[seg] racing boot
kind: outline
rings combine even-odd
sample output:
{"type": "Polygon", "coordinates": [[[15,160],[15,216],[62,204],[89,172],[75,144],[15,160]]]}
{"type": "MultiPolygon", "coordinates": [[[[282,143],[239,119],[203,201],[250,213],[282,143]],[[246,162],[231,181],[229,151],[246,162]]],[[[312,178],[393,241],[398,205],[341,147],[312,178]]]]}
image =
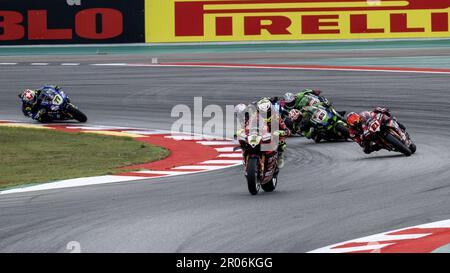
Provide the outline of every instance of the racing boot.
{"type": "Polygon", "coordinates": [[[371,149],[374,151],[378,151],[382,149],[382,146],[379,145],[375,142],[371,142],[371,149]]]}
{"type": "Polygon", "coordinates": [[[313,127],[311,127],[309,131],[306,135],[307,138],[310,139],[315,139],[316,135],[315,128],[313,127]]]}
{"type": "Polygon", "coordinates": [[[364,153],[368,154],[372,154],[370,153],[375,152],[381,150],[382,147],[374,142],[373,141],[368,143],[366,144],[368,145],[364,145],[364,153]]]}
{"type": "Polygon", "coordinates": [[[285,163],[284,152],[280,152],[282,153],[279,153],[278,162],[278,168],[281,169],[284,167],[285,163]]]}
{"type": "Polygon", "coordinates": [[[40,122],[44,122],[45,121],[46,109],[40,109],[36,114],[34,117],[34,119],[40,122]]]}
{"type": "Polygon", "coordinates": [[[278,158],[278,168],[281,169],[283,168],[285,164],[284,152],[286,149],[287,145],[284,141],[282,144],[281,142],[278,148],[279,155],[278,158]]]}

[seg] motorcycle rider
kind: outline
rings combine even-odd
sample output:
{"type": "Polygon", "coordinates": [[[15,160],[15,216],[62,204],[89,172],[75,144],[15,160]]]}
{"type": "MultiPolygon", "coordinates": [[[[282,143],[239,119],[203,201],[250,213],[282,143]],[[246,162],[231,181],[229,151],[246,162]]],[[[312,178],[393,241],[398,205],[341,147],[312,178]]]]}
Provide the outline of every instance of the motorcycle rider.
{"type": "Polygon", "coordinates": [[[239,128],[244,128],[249,118],[249,115],[247,109],[247,105],[243,103],[242,103],[235,105],[234,110],[235,116],[237,120],[239,128]]]}
{"type": "Polygon", "coordinates": [[[27,89],[23,92],[19,94],[19,97],[22,101],[22,111],[24,115],[24,116],[29,117],[35,120],[41,121],[44,119],[46,111],[44,108],[41,108],[41,104],[43,99],[43,96],[41,96],[43,88],[39,89],[27,89]]]}
{"type": "Polygon", "coordinates": [[[314,127],[310,120],[311,117],[314,112],[314,106],[310,106],[308,107],[303,107],[302,111],[295,109],[289,110],[289,115],[285,118],[284,122],[291,132],[291,134],[297,134],[305,137],[309,139],[316,137],[316,132],[314,127]]]}
{"type": "Polygon", "coordinates": [[[295,134],[302,135],[301,120],[302,122],[302,112],[296,109],[293,109],[289,111],[288,116],[285,117],[284,121],[286,125],[291,132],[291,134],[295,134]]]}
{"type": "Polygon", "coordinates": [[[316,131],[314,126],[312,122],[311,123],[311,118],[313,115],[317,110],[317,108],[322,107],[324,107],[320,105],[314,105],[310,106],[306,106],[302,108],[301,112],[302,116],[301,117],[300,128],[301,134],[305,137],[309,139],[314,139],[316,136],[316,131]]]}
{"type": "Polygon", "coordinates": [[[61,89],[58,85],[45,85],[39,89],[26,89],[25,91],[18,95],[22,102],[22,111],[25,116],[41,122],[45,120],[47,112],[45,108],[41,107],[41,103],[46,97],[43,91],[50,89],[54,89],[58,91],[61,89]]]}
{"type": "MultiPolygon", "coordinates": [[[[259,124],[260,118],[264,127],[267,127],[268,131],[274,135],[279,137],[278,145],[277,146],[277,151],[279,152],[278,163],[278,167],[281,169],[284,165],[284,152],[288,146],[285,141],[285,137],[291,134],[290,130],[287,128],[284,122],[279,115],[279,114],[271,99],[269,98],[263,98],[256,103],[256,114],[251,116],[249,121],[246,125],[246,129],[251,129],[247,127],[252,124],[259,124]],[[279,130],[274,132],[272,132],[271,124],[273,119],[276,122],[278,122],[279,130]]],[[[242,132],[242,129],[238,134],[239,136],[242,132]]],[[[244,150],[244,159],[246,156],[244,150]]]]}
{"type": "Polygon", "coordinates": [[[321,92],[320,90],[306,89],[296,94],[294,94],[290,92],[285,93],[283,97],[283,101],[282,105],[284,109],[285,109],[289,112],[290,110],[295,109],[301,110],[304,107],[309,105],[313,105],[319,103],[323,103],[328,102],[328,100],[322,96],[320,96],[321,92]]]}
{"type": "MultiPolygon", "coordinates": [[[[358,143],[366,154],[369,154],[376,151],[379,151],[382,147],[374,142],[370,133],[368,125],[373,118],[380,114],[384,115],[388,120],[393,118],[388,108],[382,107],[377,107],[370,111],[366,111],[359,113],[352,112],[347,115],[346,121],[349,126],[349,131],[350,137],[354,142],[358,143]]],[[[398,124],[403,131],[407,128],[405,126],[397,121],[398,124]]]]}
{"type": "Polygon", "coordinates": [[[60,87],[56,85],[46,85],[39,89],[26,89],[25,91],[18,95],[22,102],[22,111],[25,116],[41,122],[45,120],[46,116],[46,109],[40,106],[44,98],[45,100],[45,96],[43,93],[44,90],[49,89],[54,89],[58,91],[60,90],[60,87]]]}
{"type": "MultiPolygon", "coordinates": [[[[322,105],[323,107],[328,108],[332,107],[330,102],[328,99],[321,95],[321,91],[316,89],[306,89],[296,94],[289,92],[285,93],[281,105],[283,106],[284,114],[288,114],[290,110],[295,109],[302,110],[303,107],[318,105],[322,105]]],[[[337,111],[337,113],[344,117],[345,111],[337,111]]]]}

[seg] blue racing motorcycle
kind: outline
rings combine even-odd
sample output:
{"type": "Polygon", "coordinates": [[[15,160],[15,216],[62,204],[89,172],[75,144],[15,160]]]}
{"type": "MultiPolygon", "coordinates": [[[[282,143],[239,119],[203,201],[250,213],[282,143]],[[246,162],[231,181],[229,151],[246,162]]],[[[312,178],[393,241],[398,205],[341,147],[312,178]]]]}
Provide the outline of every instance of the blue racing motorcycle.
{"type": "Polygon", "coordinates": [[[44,116],[41,121],[46,122],[58,120],[70,120],[74,119],[78,121],[83,123],[87,121],[87,116],[82,112],[73,104],[71,102],[70,98],[66,95],[67,94],[56,86],[49,85],[43,87],[39,95],[40,107],[46,110],[44,116]]]}

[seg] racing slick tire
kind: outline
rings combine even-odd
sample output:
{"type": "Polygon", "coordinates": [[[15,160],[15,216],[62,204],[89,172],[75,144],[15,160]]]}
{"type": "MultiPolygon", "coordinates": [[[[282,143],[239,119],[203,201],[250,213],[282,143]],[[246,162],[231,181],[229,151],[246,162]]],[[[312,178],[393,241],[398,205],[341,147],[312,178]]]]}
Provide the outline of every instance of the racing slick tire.
{"type": "Polygon", "coordinates": [[[257,195],[259,191],[261,186],[259,182],[258,181],[258,167],[259,161],[258,163],[258,158],[254,157],[250,158],[249,159],[247,165],[247,173],[246,177],[247,181],[248,189],[251,195],[257,195]]]}
{"type": "Polygon", "coordinates": [[[73,105],[71,104],[67,104],[66,111],[66,112],[76,120],[83,123],[87,122],[87,116],[77,108],[73,105]]]}
{"type": "Polygon", "coordinates": [[[388,142],[395,147],[395,149],[403,154],[408,157],[412,155],[412,153],[410,149],[398,139],[391,134],[387,134],[386,137],[386,141],[388,142]]]}
{"type": "Polygon", "coordinates": [[[415,144],[411,144],[409,147],[410,150],[413,155],[416,151],[417,149],[417,148],[415,144]]]}
{"type": "Polygon", "coordinates": [[[261,185],[262,189],[266,192],[273,192],[276,188],[278,181],[278,173],[276,173],[270,181],[266,183],[261,185]]]}

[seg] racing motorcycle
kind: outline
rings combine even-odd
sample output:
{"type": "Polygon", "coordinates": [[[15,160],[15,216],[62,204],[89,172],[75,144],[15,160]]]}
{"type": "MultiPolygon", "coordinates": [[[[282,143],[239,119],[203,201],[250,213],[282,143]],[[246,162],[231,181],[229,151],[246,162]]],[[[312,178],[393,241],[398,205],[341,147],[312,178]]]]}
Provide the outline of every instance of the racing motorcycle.
{"type": "Polygon", "coordinates": [[[348,126],[345,121],[345,118],[332,107],[326,107],[320,105],[310,106],[303,108],[310,113],[310,121],[315,131],[313,138],[316,143],[318,143],[323,139],[328,141],[333,140],[347,140],[349,137],[349,131],[348,126]]]}
{"type": "Polygon", "coordinates": [[[282,107],[280,112],[283,119],[287,127],[291,130],[292,134],[290,135],[298,135],[302,136],[301,127],[301,119],[299,119],[305,109],[315,109],[315,107],[320,107],[331,114],[333,120],[336,125],[335,131],[331,136],[328,134],[323,134],[317,138],[318,142],[322,139],[332,140],[333,139],[348,139],[348,127],[346,123],[344,118],[346,111],[336,111],[331,102],[326,98],[321,96],[317,96],[309,95],[309,100],[307,105],[300,110],[296,109],[288,110],[282,107]],[[341,125],[337,125],[338,122],[341,125]]]}
{"type": "Polygon", "coordinates": [[[410,136],[406,131],[405,127],[399,123],[395,117],[391,117],[385,113],[379,113],[368,121],[368,132],[365,131],[366,137],[371,137],[372,141],[377,145],[389,151],[400,152],[406,156],[410,156],[416,152],[417,147],[413,142],[410,136]]]}
{"type": "Polygon", "coordinates": [[[74,119],[78,121],[83,123],[87,121],[87,116],[82,112],[73,104],[72,104],[70,99],[65,92],[52,86],[44,86],[39,96],[42,100],[39,107],[46,109],[45,118],[41,121],[45,122],[61,120],[70,120],[74,119]]]}
{"type": "Polygon", "coordinates": [[[266,192],[271,192],[275,190],[278,182],[278,175],[279,171],[278,164],[278,160],[279,154],[277,150],[277,146],[269,151],[264,151],[261,149],[262,145],[270,143],[272,138],[272,134],[268,132],[267,127],[262,130],[254,129],[248,130],[244,130],[239,137],[240,148],[243,152],[244,156],[244,160],[245,174],[249,191],[251,195],[257,195],[261,188],[266,192]]]}

